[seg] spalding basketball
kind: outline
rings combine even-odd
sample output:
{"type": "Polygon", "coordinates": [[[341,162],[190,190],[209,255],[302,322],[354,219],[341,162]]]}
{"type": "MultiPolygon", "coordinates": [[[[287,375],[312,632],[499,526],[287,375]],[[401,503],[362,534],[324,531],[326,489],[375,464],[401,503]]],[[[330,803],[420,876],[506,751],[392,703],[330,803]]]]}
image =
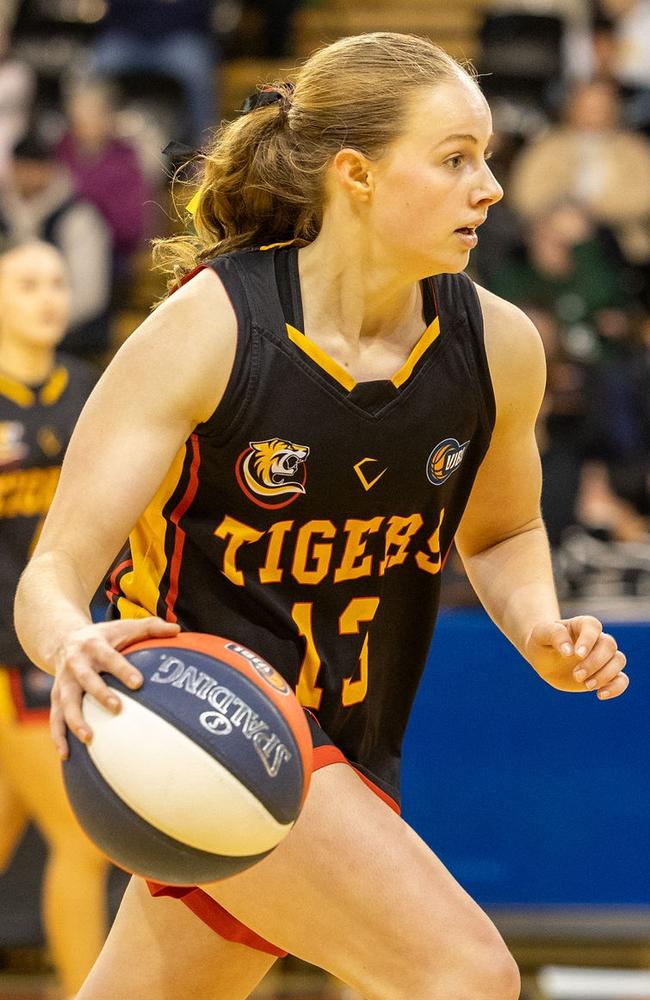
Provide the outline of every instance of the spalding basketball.
{"type": "Polygon", "coordinates": [[[215,881],[242,871],[268,855],[287,836],[299,814],[308,790],[312,763],[311,739],[304,713],[285,679],[262,658],[234,641],[197,633],[183,633],[173,638],[139,642],[121,652],[146,678],[140,689],[132,691],[110,674],[102,677],[119,694],[122,707],[118,714],[111,713],[89,694],[84,695],[81,709],[94,734],[86,746],[69,733],[70,754],[62,769],[68,796],[80,824],[105,854],[124,869],[161,882],[186,885],[215,881]]]}

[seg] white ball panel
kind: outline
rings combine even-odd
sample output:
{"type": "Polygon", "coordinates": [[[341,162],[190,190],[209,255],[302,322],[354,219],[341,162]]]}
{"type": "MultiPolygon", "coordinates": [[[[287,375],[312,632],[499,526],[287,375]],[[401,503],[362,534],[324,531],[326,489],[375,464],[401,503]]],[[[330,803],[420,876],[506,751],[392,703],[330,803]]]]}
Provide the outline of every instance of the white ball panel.
{"type": "Polygon", "coordinates": [[[280,824],[244,785],[206,751],[155,713],[128,696],[120,693],[122,709],[116,716],[103,707],[92,695],[86,694],[83,700],[83,714],[93,730],[93,740],[87,748],[93,762],[113,791],[138,815],[165,834],[196,849],[234,857],[253,855],[272,849],[286,836],[293,824],[280,824]]]}

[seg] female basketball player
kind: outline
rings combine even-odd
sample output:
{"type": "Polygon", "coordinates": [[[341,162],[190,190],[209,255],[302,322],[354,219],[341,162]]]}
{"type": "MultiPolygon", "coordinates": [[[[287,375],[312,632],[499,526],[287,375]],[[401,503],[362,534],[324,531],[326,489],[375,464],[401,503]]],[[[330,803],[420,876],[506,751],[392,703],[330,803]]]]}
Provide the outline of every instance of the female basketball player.
{"type": "Polygon", "coordinates": [[[370,1000],[508,1000],[519,997],[518,971],[494,926],[395,811],[401,738],[435,619],[440,571],[454,535],[472,581],[487,610],[540,676],[557,689],[615,697],[626,690],[625,657],[593,617],[560,618],[539,506],[540,474],[533,429],[544,383],[542,348],[531,324],[516,308],[475,287],[462,273],[489,208],[503,194],[485,162],[492,128],[488,107],[473,78],[430,42],[395,33],[346,38],[311,57],[299,73],[294,91],[283,85],[264,90],[240,119],[223,129],[206,155],[196,217],[198,236],[161,248],[181,275],[211,260],[141,326],[111,364],[80,421],[49,519],[17,597],[17,623],[30,657],[56,676],[52,728],[59,752],[66,755],[65,725],[88,740],[79,704],[84,689],[113,704],[97,671],[107,670],[134,687],[141,680],[118,653],[132,639],[173,634],[180,627],[226,634],[258,651],[283,671],[312,715],[316,771],[304,811],[289,837],[256,867],[221,883],[183,892],[184,906],[133,879],[101,957],[78,1000],[246,998],[283,949],[326,968],[370,1000]],[[130,531],[129,550],[111,577],[118,620],[92,626],[86,612],[87,599],[130,531]]]}
{"type": "Polygon", "coordinates": [[[68,996],[76,992],[98,954],[105,937],[105,899],[106,861],[80,829],[68,804],[48,727],[51,680],[28,661],[16,638],[12,623],[13,594],[51,501],[59,475],[63,454],[80,411],[96,379],[93,371],[81,362],[54,354],[66,330],[70,309],[70,295],[62,255],[48,244],[31,242],[0,253],[0,872],[7,865],[28,820],[34,820],[49,847],[43,894],[43,920],[52,957],[68,996]]]}

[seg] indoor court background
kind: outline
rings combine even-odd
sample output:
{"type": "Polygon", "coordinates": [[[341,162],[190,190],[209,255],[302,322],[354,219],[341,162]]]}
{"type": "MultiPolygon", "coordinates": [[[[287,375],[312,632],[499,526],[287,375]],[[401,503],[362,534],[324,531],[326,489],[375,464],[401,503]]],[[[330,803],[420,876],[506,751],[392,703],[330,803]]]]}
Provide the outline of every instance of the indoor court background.
{"type": "MultiPolygon", "coordinates": [[[[559,694],[541,683],[481,612],[454,560],[445,572],[445,604],[408,734],[403,780],[404,814],[499,926],[524,971],[523,1000],[650,1000],[650,809],[647,792],[650,619],[650,205],[640,206],[634,237],[613,218],[603,227],[619,248],[604,258],[582,255],[582,284],[544,280],[542,262],[558,231],[537,232],[508,205],[508,186],[527,148],[565,120],[567,95],[575,83],[596,77],[611,82],[623,101],[620,126],[646,144],[650,126],[650,70],[646,80],[637,65],[650,66],[650,0],[403,0],[306,0],[301,4],[217,0],[214,13],[215,89],[221,116],[230,117],[260,81],[284,76],[284,68],[322,43],[350,33],[386,29],[429,35],[456,56],[475,60],[495,115],[495,172],[506,188],[506,204],[495,213],[472,266],[479,281],[495,288],[542,288],[531,307],[542,330],[549,361],[549,394],[539,433],[548,481],[545,512],[552,537],[558,584],[566,613],[591,612],[602,617],[628,655],[631,690],[611,704],[559,694]],[[637,448],[624,454],[614,438],[617,409],[634,392],[646,392],[637,448]],[[603,416],[588,409],[594,383],[607,389],[611,371],[620,377],[603,416]],[[585,469],[576,471],[573,431],[589,429],[590,449],[585,469]],[[636,78],[629,50],[632,37],[638,51],[636,78]],[[498,271],[511,250],[517,266],[498,271]],[[609,289],[609,299],[598,300],[593,286],[609,289]]],[[[186,141],[183,87],[162,70],[159,79],[124,72],[116,126],[137,150],[151,195],[148,220],[115,283],[104,341],[93,359],[103,365],[146,314],[151,302],[163,289],[148,268],[147,238],[176,226],[160,150],[171,137],[186,141]]],[[[70,66],[82,66],[99,34],[106,0],[0,0],[0,27],[12,32],[10,55],[32,78],[29,118],[53,144],[65,128],[61,85],[70,66]]],[[[36,831],[30,829],[0,884],[0,1000],[61,1000],[43,943],[38,900],[44,849],[36,831]]],[[[255,995],[260,1000],[360,1000],[322,973],[290,958],[279,964],[255,995]]],[[[0,61],[0,141],[12,112],[0,61]]],[[[116,908],[125,878],[115,870],[111,877],[110,907],[116,908]]],[[[584,188],[593,182],[593,164],[583,156],[584,188]]]]}

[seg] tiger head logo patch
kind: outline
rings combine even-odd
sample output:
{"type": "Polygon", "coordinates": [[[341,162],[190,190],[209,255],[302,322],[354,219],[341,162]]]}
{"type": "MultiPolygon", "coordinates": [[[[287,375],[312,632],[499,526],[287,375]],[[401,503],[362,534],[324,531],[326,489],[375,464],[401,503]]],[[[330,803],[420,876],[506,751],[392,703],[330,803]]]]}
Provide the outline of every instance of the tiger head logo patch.
{"type": "Polygon", "coordinates": [[[306,491],[305,487],[307,475],[306,462],[310,452],[309,447],[278,438],[271,438],[261,441],[251,441],[247,447],[238,458],[235,471],[239,485],[248,498],[258,505],[270,509],[286,506],[306,491]]]}

